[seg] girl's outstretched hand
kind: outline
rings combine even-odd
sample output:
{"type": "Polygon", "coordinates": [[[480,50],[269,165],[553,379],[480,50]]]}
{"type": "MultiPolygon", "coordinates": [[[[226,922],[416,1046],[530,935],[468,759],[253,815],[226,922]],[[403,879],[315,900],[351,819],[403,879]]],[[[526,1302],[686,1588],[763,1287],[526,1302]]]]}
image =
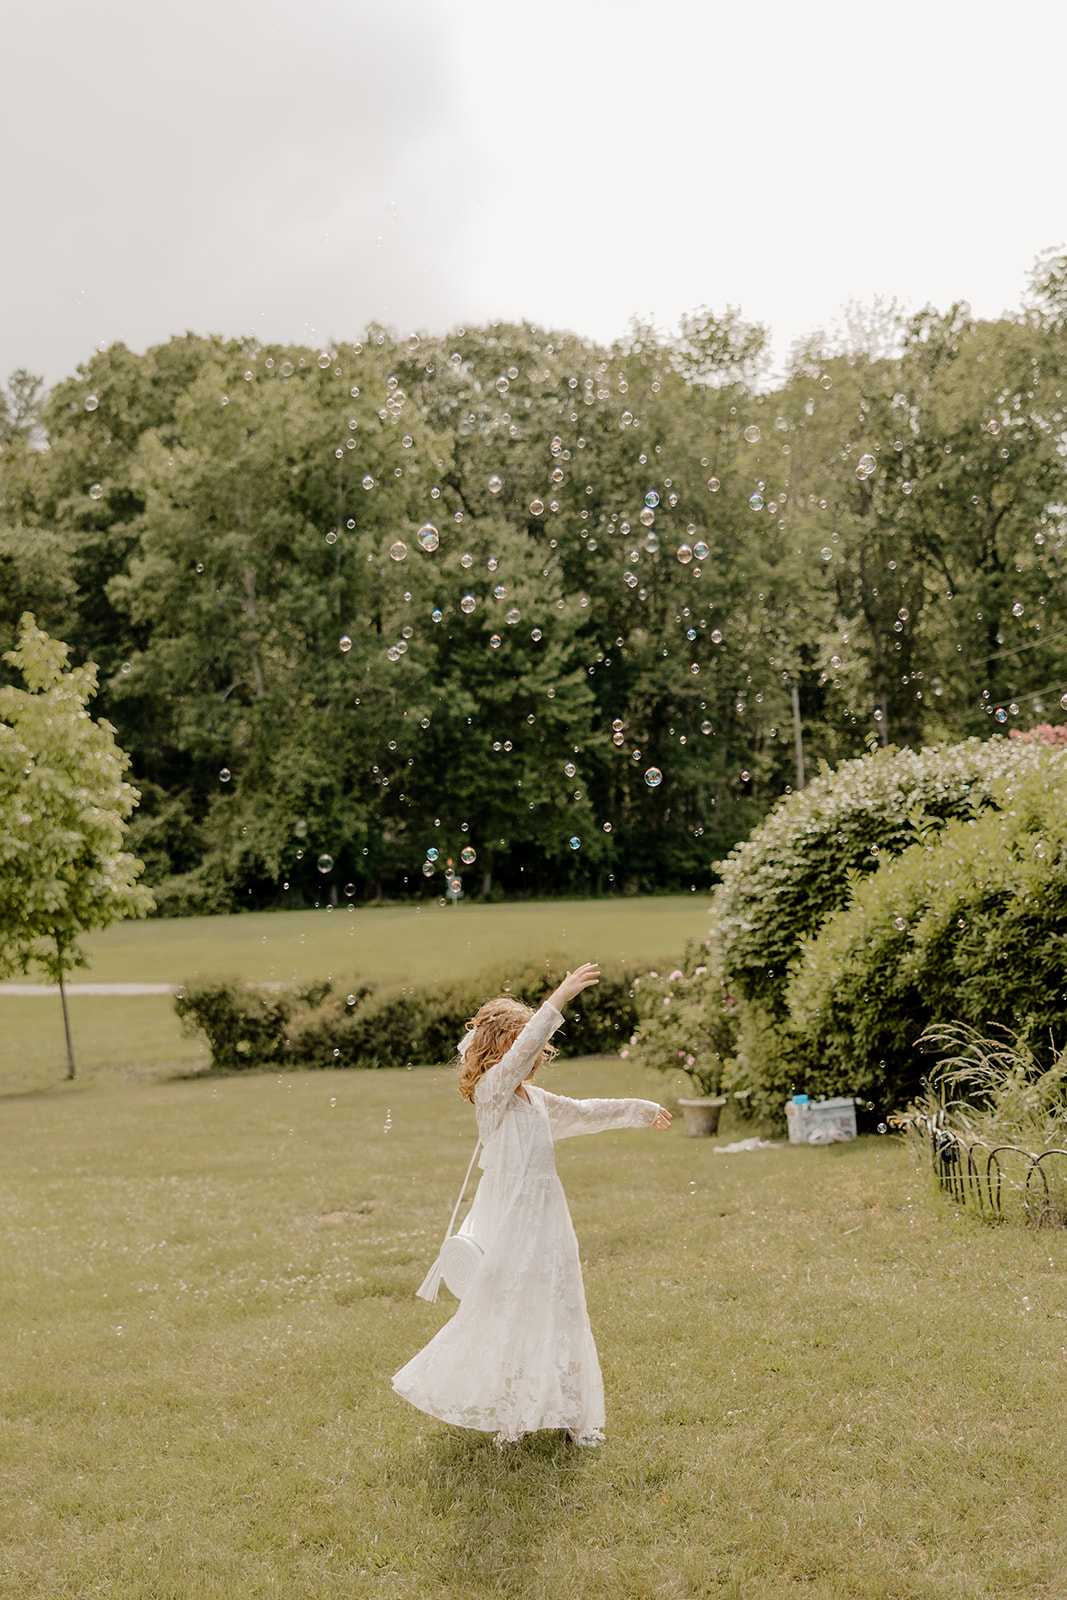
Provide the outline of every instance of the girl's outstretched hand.
{"type": "Polygon", "coordinates": [[[549,998],[549,1003],[560,1011],[581,992],[591,986],[598,984],[600,976],[598,962],[589,962],[581,965],[572,972],[568,972],[565,978],[549,998]]]}
{"type": "Polygon", "coordinates": [[[664,1107],[660,1107],[657,1115],[652,1124],[652,1128],[662,1130],[667,1128],[671,1125],[672,1119],[672,1113],[664,1107]]]}

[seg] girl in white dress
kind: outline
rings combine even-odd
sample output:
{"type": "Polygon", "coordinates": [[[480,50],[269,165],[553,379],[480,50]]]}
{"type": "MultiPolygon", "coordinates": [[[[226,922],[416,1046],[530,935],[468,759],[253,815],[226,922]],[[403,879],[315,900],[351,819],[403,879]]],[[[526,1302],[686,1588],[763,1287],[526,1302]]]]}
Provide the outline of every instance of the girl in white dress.
{"type": "MultiPolygon", "coordinates": [[[[483,1172],[470,1213],[461,1228],[481,1245],[485,1254],[454,1316],[392,1380],[395,1391],[439,1420],[495,1434],[500,1447],[538,1429],[565,1429],[581,1445],[602,1444],[605,1416],[602,1378],[586,1307],[576,1239],[562,1186],[555,1170],[553,1143],[556,1139],[608,1129],[669,1126],[671,1114],[656,1103],[639,1099],[575,1100],[548,1093],[531,1082],[538,1065],[557,1054],[548,1041],[562,1022],[562,1007],[600,979],[597,963],[586,963],[568,975],[537,1012],[510,996],[488,1001],[478,1010],[461,1045],[460,1092],[473,1102],[484,1148],[480,1162],[483,1172]]],[[[439,1270],[436,1263],[418,1293],[435,1299],[439,1270]]]]}

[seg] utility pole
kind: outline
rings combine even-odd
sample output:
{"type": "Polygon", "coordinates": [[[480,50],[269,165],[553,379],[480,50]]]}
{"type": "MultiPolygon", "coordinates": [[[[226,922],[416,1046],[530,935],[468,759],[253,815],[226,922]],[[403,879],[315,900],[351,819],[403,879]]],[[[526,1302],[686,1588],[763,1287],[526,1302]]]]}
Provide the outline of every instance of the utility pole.
{"type": "Polygon", "coordinates": [[[801,791],[805,785],[804,760],[798,686],[794,683],[791,690],[796,764],[796,788],[801,791]]]}

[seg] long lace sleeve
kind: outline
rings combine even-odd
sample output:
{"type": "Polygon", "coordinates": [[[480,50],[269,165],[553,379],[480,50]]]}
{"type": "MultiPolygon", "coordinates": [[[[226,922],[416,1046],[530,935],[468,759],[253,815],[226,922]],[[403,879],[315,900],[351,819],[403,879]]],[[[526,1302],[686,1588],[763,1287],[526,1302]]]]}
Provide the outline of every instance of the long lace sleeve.
{"type": "Polygon", "coordinates": [[[563,1021],[561,1013],[546,1001],[526,1024],[512,1046],[496,1065],[489,1069],[479,1081],[475,1090],[475,1103],[480,1133],[485,1144],[495,1133],[516,1089],[528,1076],[531,1068],[547,1042],[563,1021]]]}
{"type": "Polygon", "coordinates": [[[657,1103],[640,1099],[599,1099],[575,1100],[537,1089],[548,1115],[553,1140],[602,1131],[651,1126],[660,1109],[657,1103]]]}

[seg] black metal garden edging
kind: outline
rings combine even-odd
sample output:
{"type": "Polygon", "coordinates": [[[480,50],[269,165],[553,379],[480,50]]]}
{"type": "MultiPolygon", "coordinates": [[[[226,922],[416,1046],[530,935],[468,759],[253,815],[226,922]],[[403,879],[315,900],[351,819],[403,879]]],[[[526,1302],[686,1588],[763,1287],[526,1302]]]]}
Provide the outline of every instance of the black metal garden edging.
{"type": "Polygon", "coordinates": [[[1002,1218],[1021,1212],[1023,1221],[1032,1226],[1067,1227],[1067,1150],[1055,1148],[1035,1153],[1010,1144],[990,1145],[978,1139],[969,1139],[944,1126],[940,1119],[913,1112],[907,1119],[908,1134],[921,1155],[926,1157],[942,1190],[958,1203],[989,1217],[1002,1218]]]}

